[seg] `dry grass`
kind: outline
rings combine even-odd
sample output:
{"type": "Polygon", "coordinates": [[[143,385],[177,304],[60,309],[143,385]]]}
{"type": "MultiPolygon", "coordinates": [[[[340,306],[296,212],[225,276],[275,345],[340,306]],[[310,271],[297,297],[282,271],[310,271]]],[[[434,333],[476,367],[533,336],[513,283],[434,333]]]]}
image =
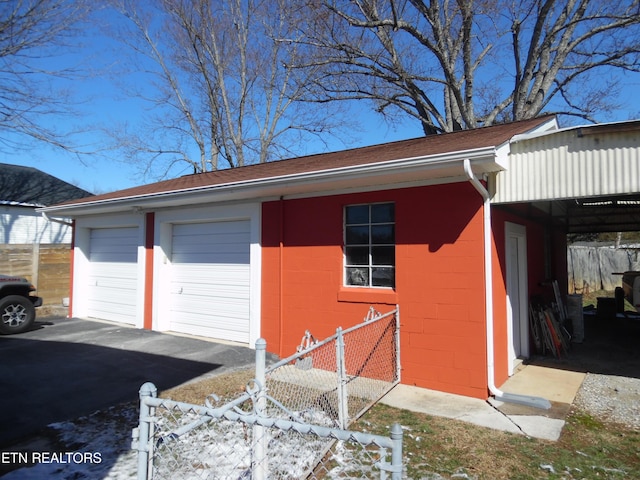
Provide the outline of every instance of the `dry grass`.
{"type": "Polygon", "coordinates": [[[254,376],[255,373],[253,369],[236,371],[223,374],[197,382],[187,384],[167,390],[159,392],[158,396],[162,398],[169,398],[176,401],[200,405],[204,403],[205,398],[211,394],[214,394],[223,400],[236,398],[245,391],[246,386],[254,376]]]}
{"type": "Polygon", "coordinates": [[[614,298],[616,294],[612,291],[600,290],[598,291],[590,292],[582,294],[583,298],[583,306],[592,306],[595,308],[597,305],[597,298],[601,297],[610,298],[614,298]]]}
{"type": "MultiPolygon", "coordinates": [[[[404,427],[404,449],[409,479],[441,479],[462,478],[483,480],[506,479],[640,479],[640,432],[601,422],[585,413],[574,409],[569,415],[561,438],[556,443],[475,426],[463,422],[396,409],[383,405],[376,405],[354,425],[355,429],[388,436],[390,425],[397,422],[404,427]]],[[[213,393],[222,398],[235,398],[253,376],[253,370],[244,370],[221,375],[210,379],[161,392],[160,396],[190,403],[202,404],[206,396],[213,393]]]]}
{"type": "Polygon", "coordinates": [[[572,411],[559,442],[546,441],[475,426],[467,423],[395,409],[382,405],[376,405],[359,423],[356,428],[368,427],[375,433],[384,434],[388,424],[397,421],[405,427],[404,450],[407,461],[409,478],[446,478],[503,479],[640,479],[640,432],[602,423],[582,412],[572,411]]]}
{"type": "MultiPolygon", "coordinates": [[[[608,298],[615,298],[615,292],[606,290],[597,290],[599,291],[590,292],[583,295],[583,307],[593,306],[593,308],[597,308],[597,299],[601,297],[608,298]]],[[[625,311],[635,311],[635,309],[631,303],[625,298],[624,303],[624,307],[625,311]]]]}

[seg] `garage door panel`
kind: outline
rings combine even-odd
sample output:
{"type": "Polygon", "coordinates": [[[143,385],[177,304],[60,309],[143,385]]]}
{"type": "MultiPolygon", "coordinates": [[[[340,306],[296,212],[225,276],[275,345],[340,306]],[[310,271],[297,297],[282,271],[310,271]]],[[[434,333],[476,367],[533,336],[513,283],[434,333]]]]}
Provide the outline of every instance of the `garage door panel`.
{"type": "Polygon", "coordinates": [[[119,284],[114,282],[103,282],[98,286],[90,287],[88,293],[88,299],[101,302],[108,302],[120,305],[126,305],[135,307],[135,302],[132,302],[130,296],[126,294],[127,288],[135,288],[135,282],[132,282],[128,285],[119,284]]]}
{"type": "Polygon", "coordinates": [[[179,284],[202,284],[213,285],[233,283],[234,284],[242,284],[248,286],[249,278],[249,267],[245,265],[240,265],[198,264],[186,268],[180,265],[174,265],[172,272],[172,283],[179,284]],[[215,273],[216,277],[212,277],[212,273],[215,273]]]}
{"type": "Polygon", "coordinates": [[[171,293],[177,296],[174,302],[180,302],[180,295],[185,298],[194,297],[193,301],[202,301],[209,298],[213,299],[217,302],[224,302],[226,298],[244,300],[249,298],[248,288],[243,288],[249,286],[239,282],[234,285],[222,285],[218,286],[214,289],[207,285],[187,284],[173,284],[171,293]]]}
{"type": "Polygon", "coordinates": [[[135,267],[129,262],[100,262],[96,263],[94,262],[92,266],[92,276],[99,278],[111,278],[134,279],[137,277],[135,267]]]}
{"type": "Polygon", "coordinates": [[[248,221],[244,220],[239,220],[237,221],[216,221],[196,223],[175,224],[173,230],[174,237],[185,236],[191,237],[195,235],[206,236],[229,234],[241,232],[246,234],[251,230],[248,221]]]}
{"type": "Polygon", "coordinates": [[[117,301],[117,296],[115,302],[113,297],[106,299],[105,298],[102,291],[97,295],[89,292],[89,301],[92,305],[90,316],[94,318],[105,319],[123,323],[132,324],[130,310],[136,306],[129,303],[121,302],[117,301]]]}
{"type": "Polygon", "coordinates": [[[195,318],[210,318],[211,322],[215,322],[217,318],[231,319],[236,320],[242,320],[245,316],[249,314],[249,309],[245,307],[247,299],[241,298],[207,297],[202,297],[198,303],[184,297],[184,300],[177,299],[175,303],[176,310],[180,312],[180,315],[176,315],[174,320],[179,321],[184,321],[184,317],[195,318]]]}
{"type": "Polygon", "coordinates": [[[137,278],[129,271],[123,269],[113,268],[109,268],[109,270],[101,273],[94,270],[93,274],[89,276],[89,286],[97,287],[97,289],[112,289],[127,297],[131,296],[126,292],[131,292],[132,289],[136,289],[137,278]],[[122,270],[122,274],[118,274],[119,270],[122,270]]]}
{"type": "Polygon", "coordinates": [[[115,250],[116,246],[111,246],[103,247],[102,250],[92,250],[90,260],[95,263],[111,263],[115,262],[122,263],[137,263],[137,258],[136,245],[131,246],[125,245],[120,245],[120,250],[115,250]]]}
{"type": "Polygon", "coordinates": [[[202,242],[206,244],[232,243],[235,241],[241,241],[248,240],[249,236],[249,232],[238,228],[237,231],[221,233],[206,233],[198,232],[192,234],[184,231],[180,234],[175,235],[176,238],[179,237],[183,239],[179,243],[188,244],[194,244],[202,242]]]}
{"type": "Polygon", "coordinates": [[[237,231],[230,233],[217,234],[209,225],[200,224],[175,227],[189,227],[187,228],[179,228],[177,233],[174,229],[172,253],[172,262],[178,263],[227,264],[249,264],[249,250],[245,247],[249,244],[250,238],[248,227],[248,222],[219,222],[219,228],[226,229],[232,228],[237,231]],[[233,224],[233,226],[226,225],[233,224]]]}
{"type": "Polygon", "coordinates": [[[174,226],[172,241],[170,287],[170,328],[175,331],[246,343],[249,339],[250,293],[250,226],[248,221],[227,221],[174,226]]]}
{"type": "Polygon", "coordinates": [[[229,323],[234,319],[227,319],[223,318],[216,324],[209,315],[201,319],[190,318],[184,322],[176,321],[172,322],[174,331],[195,335],[244,343],[249,334],[248,329],[244,330],[240,330],[236,328],[228,328],[229,323]]]}
{"type": "Polygon", "coordinates": [[[116,229],[95,229],[91,231],[90,240],[91,244],[90,251],[90,261],[93,263],[137,263],[137,228],[118,228],[116,229]]]}
{"type": "Polygon", "coordinates": [[[249,232],[235,232],[237,233],[221,234],[209,234],[205,235],[199,234],[174,236],[179,239],[179,245],[184,246],[189,246],[193,245],[206,246],[235,245],[239,243],[245,243],[249,241],[249,232]]]}
{"type": "Polygon", "coordinates": [[[137,286],[137,241],[138,229],[134,227],[121,228],[93,229],[90,235],[90,269],[88,277],[87,294],[88,313],[89,317],[132,324],[136,324],[137,286]]]}
{"type": "MultiPolygon", "coordinates": [[[[221,248],[214,252],[207,252],[203,251],[196,253],[175,253],[173,257],[173,262],[196,264],[223,265],[235,265],[249,263],[249,256],[247,252],[239,251],[237,246],[233,246],[233,248],[221,248]]],[[[202,249],[202,246],[197,247],[202,249]]]]}
{"type": "Polygon", "coordinates": [[[231,339],[232,334],[235,341],[241,338],[249,332],[245,330],[234,328],[229,328],[230,322],[234,321],[235,317],[228,317],[222,316],[213,317],[206,315],[194,315],[189,317],[184,317],[175,321],[177,325],[181,325],[180,329],[187,331],[191,329],[191,333],[195,333],[201,335],[203,331],[208,337],[212,334],[220,339],[222,331],[225,339],[231,339]]]}

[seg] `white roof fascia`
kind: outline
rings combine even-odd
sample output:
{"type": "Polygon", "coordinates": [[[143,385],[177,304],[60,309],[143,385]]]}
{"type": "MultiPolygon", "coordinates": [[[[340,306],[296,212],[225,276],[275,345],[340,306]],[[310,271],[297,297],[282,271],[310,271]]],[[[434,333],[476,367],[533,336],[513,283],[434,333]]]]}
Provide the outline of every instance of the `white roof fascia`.
{"type": "Polygon", "coordinates": [[[382,162],[249,180],[245,181],[213,185],[124,197],[85,202],[74,204],[46,207],[36,210],[50,214],[69,216],[108,213],[120,211],[161,208],[175,206],[238,200],[249,200],[273,196],[296,195],[349,187],[395,184],[405,181],[414,181],[420,178],[457,177],[461,175],[464,160],[469,158],[473,171],[478,174],[501,171],[505,168],[503,162],[498,162],[496,156],[496,148],[492,146],[463,151],[393,160],[382,162]]]}

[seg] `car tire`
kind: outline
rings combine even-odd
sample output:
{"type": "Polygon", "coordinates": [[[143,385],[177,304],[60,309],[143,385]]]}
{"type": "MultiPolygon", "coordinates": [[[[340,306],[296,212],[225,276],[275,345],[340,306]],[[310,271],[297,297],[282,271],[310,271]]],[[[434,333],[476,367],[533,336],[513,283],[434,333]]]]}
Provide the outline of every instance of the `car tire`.
{"type": "Polygon", "coordinates": [[[0,299],[0,334],[12,334],[21,333],[31,328],[35,320],[35,308],[29,299],[19,295],[11,295],[0,299]]]}

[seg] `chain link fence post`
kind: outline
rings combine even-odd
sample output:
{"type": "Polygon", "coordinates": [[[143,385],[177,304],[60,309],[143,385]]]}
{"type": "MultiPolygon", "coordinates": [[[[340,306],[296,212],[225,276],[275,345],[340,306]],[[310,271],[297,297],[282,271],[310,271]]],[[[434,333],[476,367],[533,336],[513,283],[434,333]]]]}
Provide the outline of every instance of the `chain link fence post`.
{"type": "Polygon", "coordinates": [[[402,480],[403,456],[403,434],[402,427],[397,423],[392,425],[390,437],[393,443],[391,463],[392,469],[392,480],[402,480]]]}
{"type": "Polygon", "coordinates": [[[343,332],[340,326],[336,331],[336,352],[337,386],[338,416],[339,425],[341,429],[346,429],[349,421],[348,406],[347,378],[346,374],[345,355],[345,348],[343,332]]]}
{"type": "Polygon", "coordinates": [[[396,324],[395,333],[395,340],[396,370],[396,374],[395,378],[399,383],[401,376],[401,368],[400,331],[400,306],[396,304],[396,309],[395,320],[396,324]]]}
{"type": "Polygon", "coordinates": [[[139,417],[139,425],[137,433],[138,467],[138,480],[147,480],[151,478],[152,470],[152,446],[153,430],[150,425],[153,421],[154,408],[148,405],[145,401],[146,398],[151,397],[155,398],[157,395],[157,388],[152,382],[146,382],[141,387],[139,391],[140,404],[139,417]]]}
{"type": "MultiPolygon", "coordinates": [[[[259,417],[265,417],[266,401],[266,341],[261,338],[256,341],[255,347],[256,349],[256,358],[255,379],[257,391],[256,395],[255,412],[259,417]]],[[[266,435],[266,431],[264,427],[257,423],[253,426],[253,470],[252,479],[259,480],[265,480],[268,476],[268,464],[267,449],[268,439],[266,435]]]]}

